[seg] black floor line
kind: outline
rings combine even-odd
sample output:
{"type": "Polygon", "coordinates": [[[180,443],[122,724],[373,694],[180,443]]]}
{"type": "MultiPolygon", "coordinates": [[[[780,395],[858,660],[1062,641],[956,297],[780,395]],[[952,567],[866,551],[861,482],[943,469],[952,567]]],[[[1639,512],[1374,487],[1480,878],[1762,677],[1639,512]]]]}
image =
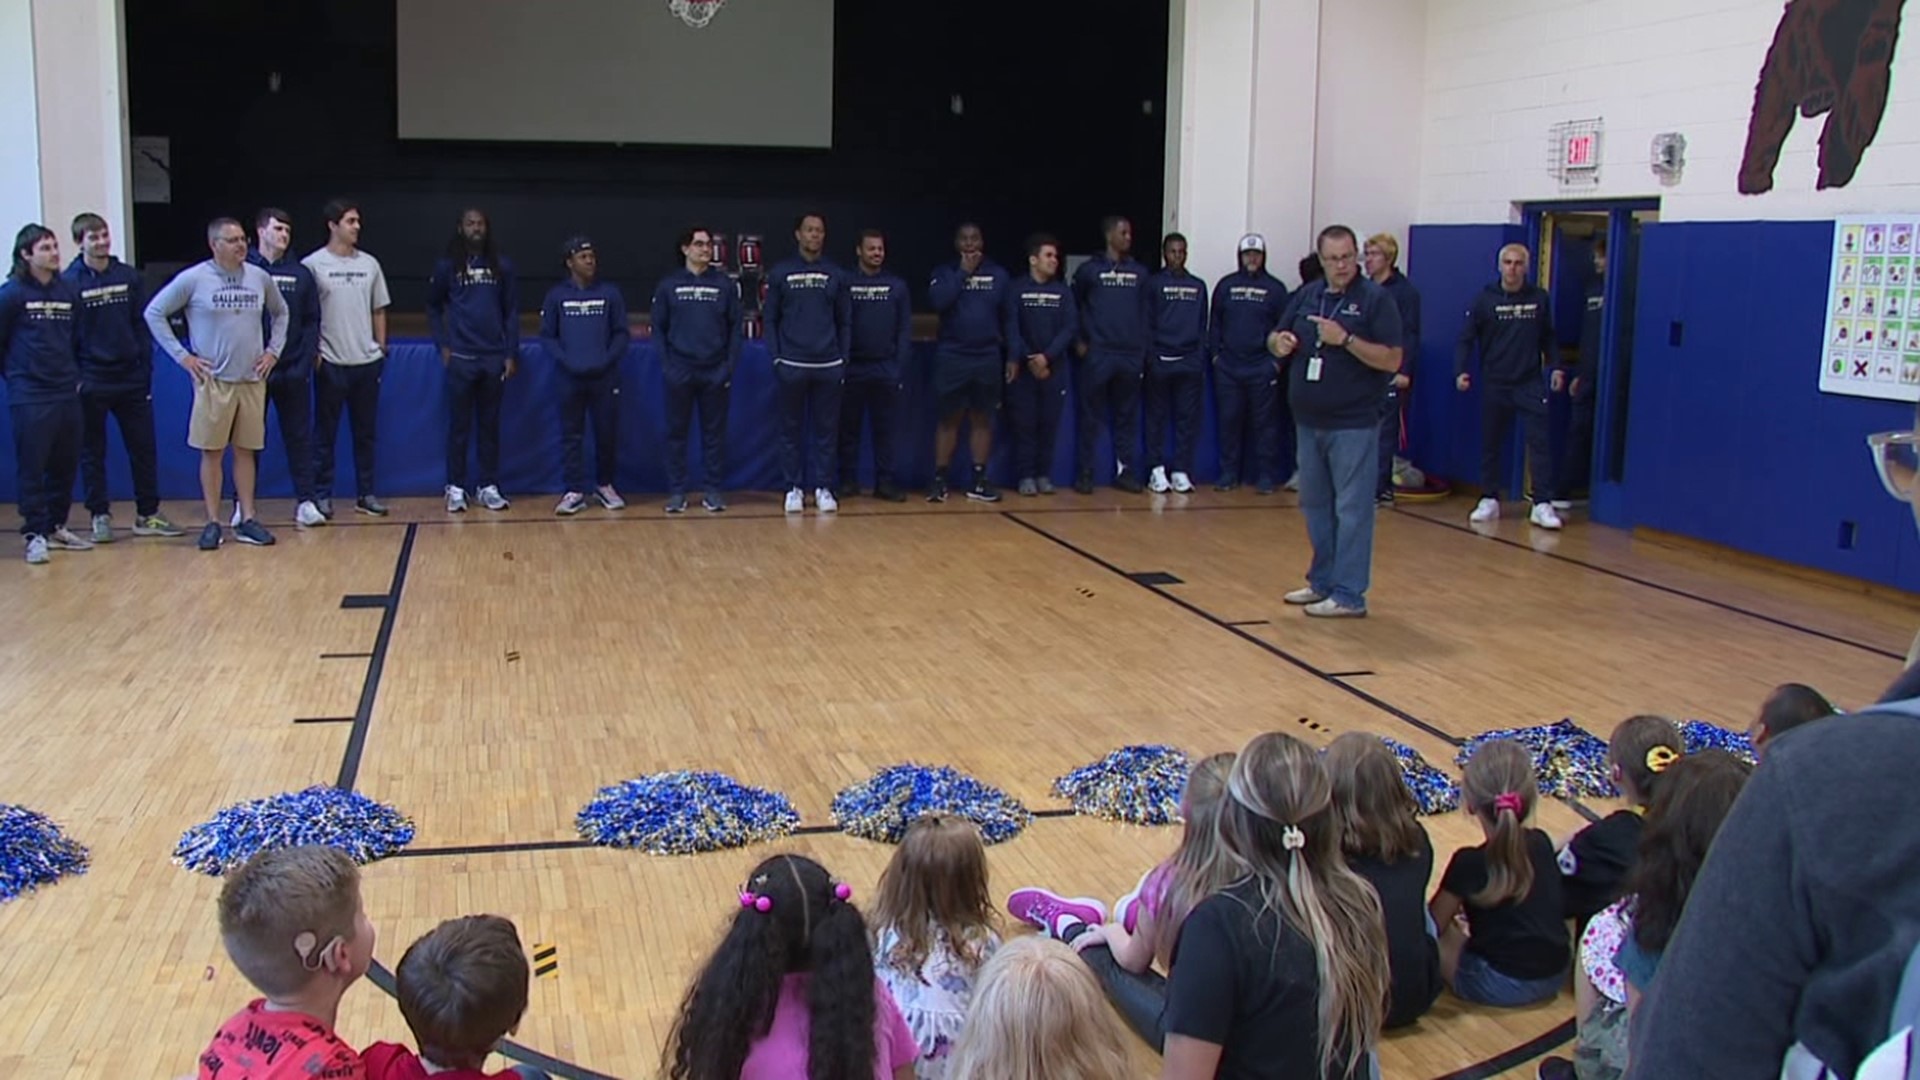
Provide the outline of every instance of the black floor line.
{"type": "MultiPolygon", "coordinates": [[[[479,517],[465,520],[455,517],[418,520],[370,519],[331,523],[323,528],[332,530],[394,528],[419,526],[484,528],[494,526],[563,524],[596,525],[625,524],[682,524],[701,521],[761,521],[786,520],[790,517],[770,506],[763,512],[693,513],[672,516],[637,503],[626,513],[584,514],[572,517],[479,517]]],[[[1025,501],[998,511],[939,506],[909,507],[893,510],[842,510],[833,515],[805,514],[805,518],[879,519],[901,517],[989,518],[997,513],[1019,513],[1029,515],[1172,514],[1219,512],[1298,511],[1298,505],[1292,502],[1246,505],[1161,506],[1139,505],[1072,506],[1025,505],[1025,501]]]]}
{"type": "Polygon", "coordinates": [[[356,718],[351,716],[345,717],[311,717],[295,718],[292,722],[296,724],[353,724],[356,718]]]}
{"type": "Polygon", "coordinates": [[[1569,1019],[1537,1037],[1485,1061],[1443,1075],[1435,1080],[1487,1080],[1545,1054],[1573,1040],[1576,1034],[1575,1020],[1569,1019]]]}
{"type": "Polygon", "coordinates": [[[1335,678],[1325,671],[1270,642],[1263,639],[1160,587],[1142,583],[1125,570],[1033,523],[1023,520],[1018,511],[1003,511],[1001,515],[1004,519],[1030,531],[1117,576],[1256,646],[1335,687],[1453,746],[1463,745],[1464,740],[1440,729],[1364,690],[1335,678]]]}
{"type": "Polygon", "coordinates": [[[1371,676],[1377,674],[1370,670],[1354,670],[1356,671],[1333,672],[1327,673],[1327,678],[1338,679],[1371,676]]]}
{"type": "Polygon", "coordinates": [[[369,659],[373,657],[373,652],[335,652],[319,654],[319,659],[323,660],[346,659],[369,659]]]}
{"type": "Polygon", "coordinates": [[[394,853],[391,858],[413,858],[502,854],[525,852],[584,849],[600,846],[583,839],[552,840],[414,848],[404,848],[394,853]]]}
{"type": "Polygon", "coordinates": [[[349,791],[354,787],[362,760],[371,715],[378,692],[417,533],[417,527],[410,524],[404,536],[387,593],[381,598],[382,617],[363,680],[362,690],[336,782],[338,788],[349,791]]]}
{"type": "Polygon", "coordinates": [[[1541,551],[1527,544],[1501,536],[1482,534],[1469,527],[1420,513],[1401,511],[1402,515],[1410,519],[1492,541],[1671,595],[1690,600],[1786,629],[1903,662],[1906,654],[1892,651],[1688,591],[1642,578],[1632,574],[1550,551],[1541,551]]]}
{"type": "MultiPolygon", "coordinates": [[[[618,1078],[557,1059],[509,1039],[502,1039],[496,1051],[504,1057],[545,1071],[560,1080],[620,1080],[618,1078]]],[[[397,1001],[396,983],[392,972],[376,959],[369,964],[368,979],[378,988],[397,1001]]]]}
{"type": "Polygon", "coordinates": [[[1270,620],[1262,619],[1256,620],[1243,620],[1231,621],[1226,624],[1231,627],[1266,626],[1271,625],[1270,620]]]}

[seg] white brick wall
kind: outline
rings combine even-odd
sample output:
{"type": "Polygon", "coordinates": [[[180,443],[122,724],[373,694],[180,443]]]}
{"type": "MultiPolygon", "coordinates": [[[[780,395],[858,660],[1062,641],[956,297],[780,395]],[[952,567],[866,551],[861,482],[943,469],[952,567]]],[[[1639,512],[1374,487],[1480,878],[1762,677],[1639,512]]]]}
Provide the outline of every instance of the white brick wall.
{"type": "MultiPolygon", "coordinates": [[[[1320,13],[1312,220],[1314,228],[1344,222],[1364,237],[1383,230],[1395,235],[1405,251],[1408,231],[1418,202],[1420,177],[1417,162],[1422,132],[1417,105],[1421,98],[1427,29],[1427,0],[1322,0],[1320,13]]],[[[1273,262],[1291,274],[1293,260],[1310,248],[1305,239],[1281,246],[1273,262]]],[[[1274,63],[1287,63],[1284,52],[1274,63]]]]}
{"type": "Polygon", "coordinates": [[[1515,202],[1574,197],[1660,196],[1663,220],[1810,219],[1887,209],[1920,210],[1920,25],[1906,25],[1895,60],[1888,108],[1877,137],[1848,188],[1815,192],[1818,133],[1825,118],[1797,119],[1776,170],[1774,191],[1756,198],[1737,194],[1736,180],[1757,78],[1784,6],[1779,0],[1431,0],[1428,5],[1417,221],[1436,223],[1480,223],[1510,220],[1515,202]],[[1604,118],[1600,187],[1565,192],[1548,171],[1549,128],[1558,121],[1604,118]],[[1675,187],[1661,187],[1648,168],[1653,135],[1675,130],[1687,137],[1686,175],[1675,187]]]}

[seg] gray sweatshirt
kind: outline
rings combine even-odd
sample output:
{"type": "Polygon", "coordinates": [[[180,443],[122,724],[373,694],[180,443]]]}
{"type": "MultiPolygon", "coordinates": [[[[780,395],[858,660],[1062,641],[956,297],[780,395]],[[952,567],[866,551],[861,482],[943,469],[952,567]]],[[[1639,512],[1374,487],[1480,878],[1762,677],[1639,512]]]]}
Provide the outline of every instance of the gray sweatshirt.
{"type": "Polygon", "coordinates": [[[248,262],[229,272],[210,259],[180,272],[149,301],[144,316],[156,342],[178,361],[195,354],[212,363],[214,379],[225,382],[259,381],[253,367],[264,351],[279,355],[285,343],[288,324],[288,307],[268,272],[248,262]],[[169,318],[184,309],[192,348],[182,345],[169,323],[169,318]],[[271,340],[263,340],[263,310],[271,316],[271,340]]]}

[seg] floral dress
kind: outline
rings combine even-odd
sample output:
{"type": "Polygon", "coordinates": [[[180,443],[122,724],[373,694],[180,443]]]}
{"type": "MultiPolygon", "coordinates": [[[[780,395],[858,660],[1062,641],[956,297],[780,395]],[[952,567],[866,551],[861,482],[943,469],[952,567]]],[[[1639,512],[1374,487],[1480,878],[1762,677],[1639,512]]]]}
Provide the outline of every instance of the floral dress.
{"type": "MultiPolygon", "coordinates": [[[[876,974],[892,994],[921,1050],[916,1066],[916,1080],[944,1080],[949,1055],[965,1021],[978,968],[960,959],[942,932],[937,931],[933,945],[917,973],[901,972],[888,958],[901,939],[897,928],[887,925],[878,934],[874,953],[876,974]]],[[[982,964],[1001,943],[997,933],[982,929],[977,939],[977,950],[982,964]]]]}

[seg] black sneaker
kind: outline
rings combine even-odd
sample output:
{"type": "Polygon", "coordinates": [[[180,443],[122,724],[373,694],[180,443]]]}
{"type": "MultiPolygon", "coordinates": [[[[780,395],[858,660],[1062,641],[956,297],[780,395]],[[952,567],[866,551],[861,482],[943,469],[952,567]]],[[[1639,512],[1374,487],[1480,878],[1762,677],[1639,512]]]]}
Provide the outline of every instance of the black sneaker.
{"type": "Polygon", "coordinates": [[[682,493],[672,493],[665,504],[665,513],[670,514],[680,514],[685,512],[687,508],[687,497],[682,493]]]}
{"type": "Polygon", "coordinates": [[[1219,492],[1230,492],[1236,490],[1239,485],[1238,477],[1231,473],[1224,473],[1217,479],[1214,489],[1219,492]]]}
{"type": "Polygon", "coordinates": [[[1273,480],[1269,478],[1262,478],[1257,483],[1255,489],[1256,493],[1263,496],[1269,496],[1275,494],[1277,487],[1273,480]]]}
{"type": "Polygon", "coordinates": [[[704,509],[711,513],[724,512],[727,508],[727,504],[722,493],[717,489],[709,489],[705,494],[702,501],[704,509]]]}
{"type": "Polygon", "coordinates": [[[948,493],[948,483],[944,474],[936,474],[928,489],[927,502],[932,503],[945,503],[948,493]]]}
{"type": "Polygon", "coordinates": [[[1075,492],[1084,495],[1090,495],[1095,491],[1092,470],[1082,470],[1077,476],[1073,486],[1075,492]]]}
{"type": "Polygon", "coordinates": [[[324,519],[330,521],[334,519],[335,513],[332,497],[322,497],[315,501],[316,508],[324,519]]]}
{"type": "Polygon", "coordinates": [[[203,527],[197,542],[199,550],[206,551],[217,550],[221,545],[223,538],[222,526],[216,522],[209,522],[203,527]]]}
{"type": "Polygon", "coordinates": [[[375,496],[363,495],[356,500],[355,507],[356,512],[377,517],[383,517],[389,514],[389,508],[375,496]]]}
{"type": "Polygon", "coordinates": [[[1389,489],[1377,493],[1376,498],[1376,505],[1381,506],[1391,506],[1395,504],[1396,500],[1396,496],[1394,491],[1389,489]]]}
{"type": "Polygon", "coordinates": [[[882,480],[875,486],[874,497],[884,501],[898,503],[906,501],[906,494],[896,487],[891,480],[882,480]]]}
{"type": "Polygon", "coordinates": [[[972,485],[965,495],[971,500],[990,503],[1001,501],[1001,494],[984,475],[979,475],[974,478],[972,485]]]}
{"type": "Polygon", "coordinates": [[[1125,493],[1138,494],[1144,491],[1144,486],[1138,476],[1131,472],[1122,472],[1114,481],[1114,487],[1125,493]]]}
{"type": "Polygon", "coordinates": [[[234,529],[236,539],[244,543],[257,546],[269,546],[276,543],[275,537],[255,519],[247,519],[234,529]]]}

